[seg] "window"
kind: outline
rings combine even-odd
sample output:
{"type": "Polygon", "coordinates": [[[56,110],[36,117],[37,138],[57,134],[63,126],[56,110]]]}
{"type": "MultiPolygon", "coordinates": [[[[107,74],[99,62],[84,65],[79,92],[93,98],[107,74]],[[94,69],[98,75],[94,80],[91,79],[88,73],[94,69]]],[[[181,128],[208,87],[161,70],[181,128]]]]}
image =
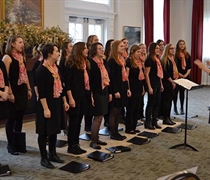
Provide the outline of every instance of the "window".
{"type": "MultiPolygon", "coordinates": [[[[210,2],[206,0],[205,2],[204,0],[204,13],[203,30],[203,54],[202,56],[203,60],[201,61],[207,65],[206,61],[210,59],[209,43],[210,41],[209,33],[210,25],[210,2]]],[[[208,74],[207,74],[203,71],[202,70],[202,75],[201,84],[208,85],[210,85],[210,78],[208,74]]]]}
{"type": "Polygon", "coordinates": [[[104,4],[108,5],[109,1],[110,0],[81,0],[84,1],[91,2],[95,3],[104,4]]]}
{"type": "Polygon", "coordinates": [[[154,41],[158,41],[156,40],[161,39],[163,40],[164,38],[163,21],[163,10],[164,0],[154,0],[154,41]]]}
{"type": "Polygon", "coordinates": [[[209,43],[210,41],[209,33],[210,25],[210,2],[208,1],[203,1],[205,2],[204,7],[204,15],[203,30],[203,59],[210,59],[209,43]]]}
{"type": "Polygon", "coordinates": [[[97,35],[99,39],[99,40],[103,45],[104,39],[104,20],[98,19],[81,18],[75,17],[70,16],[69,19],[69,33],[70,35],[73,39],[74,43],[81,41],[86,42],[89,35],[97,35]]]}

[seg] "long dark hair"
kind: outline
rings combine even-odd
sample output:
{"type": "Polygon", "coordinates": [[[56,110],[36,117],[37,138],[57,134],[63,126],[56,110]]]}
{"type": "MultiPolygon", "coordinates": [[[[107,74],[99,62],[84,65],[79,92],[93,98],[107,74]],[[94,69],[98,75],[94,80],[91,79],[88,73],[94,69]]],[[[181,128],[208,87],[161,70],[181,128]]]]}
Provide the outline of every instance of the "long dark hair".
{"type": "Polygon", "coordinates": [[[64,42],[62,46],[62,48],[61,59],[65,58],[67,54],[66,49],[68,48],[68,44],[72,42],[68,41],[66,42],[64,42]]]}
{"type": "Polygon", "coordinates": [[[83,70],[83,66],[82,62],[85,60],[87,67],[87,69],[90,69],[90,64],[87,58],[82,55],[86,45],[85,42],[79,42],[75,43],[72,49],[70,57],[69,57],[65,63],[66,66],[69,67],[73,67],[71,66],[75,65],[77,69],[83,70]]]}
{"type": "Polygon", "coordinates": [[[153,42],[149,44],[148,51],[148,57],[150,57],[154,62],[155,60],[154,58],[155,54],[155,48],[159,45],[157,43],[153,42]]]}
{"type": "Polygon", "coordinates": [[[104,46],[100,43],[99,42],[92,44],[90,48],[89,54],[91,57],[95,57],[97,54],[97,46],[100,45],[103,47],[104,46]]]}
{"type": "Polygon", "coordinates": [[[115,39],[110,39],[106,42],[104,54],[106,58],[106,60],[109,60],[110,56],[111,48],[111,42],[115,41],[113,40],[115,39]]]}

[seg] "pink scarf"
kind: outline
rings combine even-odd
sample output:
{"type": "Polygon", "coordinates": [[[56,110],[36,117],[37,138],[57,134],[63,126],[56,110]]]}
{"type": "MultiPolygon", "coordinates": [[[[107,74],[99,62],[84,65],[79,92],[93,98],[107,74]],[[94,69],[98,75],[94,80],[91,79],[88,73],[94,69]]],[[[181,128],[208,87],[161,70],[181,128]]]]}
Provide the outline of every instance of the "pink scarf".
{"type": "Polygon", "coordinates": [[[181,64],[183,70],[187,69],[186,68],[186,62],[184,53],[180,52],[181,64]]]}
{"type": "Polygon", "coordinates": [[[125,60],[123,56],[119,57],[119,62],[122,67],[122,81],[125,82],[123,81],[128,81],[128,77],[125,67],[125,60]]]}
{"type": "Polygon", "coordinates": [[[42,61],[43,60],[43,56],[41,55],[38,60],[38,61],[42,61]]]}
{"type": "Polygon", "coordinates": [[[102,89],[103,89],[107,86],[108,86],[110,81],[107,70],[106,69],[103,62],[103,59],[101,59],[101,60],[96,57],[93,58],[93,60],[97,63],[99,70],[100,68],[101,76],[101,81],[102,89]]]}
{"type": "Polygon", "coordinates": [[[163,72],[161,64],[159,59],[155,56],[154,55],[155,62],[156,60],[157,68],[157,76],[162,79],[163,77],[163,72]]]}
{"type": "Polygon", "coordinates": [[[128,54],[126,50],[123,54],[123,57],[126,59],[128,56],[128,54]]]}
{"type": "Polygon", "coordinates": [[[145,62],[146,56],[143,54],[141,54],[139,58],[140,58],[141,62],[145,62]]]}
{"type": "Polygon", "coordinates": [[[52,65],[50,65],[45,59],[43,65],[44,66],[52,73],[52,75],[54,78],[53,94],[54,99],[55,98],[59,98],[61,93],[62,93],[62,89],[63,90],[61,82],[59,72],[58,74],[58,69],[55,63],[52,65]]]}
{"type": "Polygon", "coordinates": [[[174,60],[174,57],[173,56],[171,57],[168,56],[168,59],[172,62],[173,68],[173,77],[174,79],[178,79],[179,75],[178,70],[176,64],[174,60]]]}
{"type": "Polygon", "coordinates": [[[25,84],[23,83],[27,83],[28,78],[27,77],[27,73],[24,63],[22,54],[15,52],[13,52],[12,55],[19,63],[19,72],[18,85],[25,84]]]}
{"type": "Polygon", "coordinates": [[[145,78],[143,71],[142,63],[141,63],[140,59],[135,59],[134,61],[137,66],[139,69],[139,74],[138,79],[140,80],[144,80],[145,78]]]}
{"type": "Polygon", "coordinates": [[[84,75],[84,82],[85,88],[86,90],[90,90],[89,82],[89,78],[86,67],[86,63],[87,62],[83,61],[83,65],[84,75]]]}
{"type": "Polygon", "coordinates": [[[1,69],[0,70],[0,88],[4,88],[5,86],[4,75],[1,69]]]}

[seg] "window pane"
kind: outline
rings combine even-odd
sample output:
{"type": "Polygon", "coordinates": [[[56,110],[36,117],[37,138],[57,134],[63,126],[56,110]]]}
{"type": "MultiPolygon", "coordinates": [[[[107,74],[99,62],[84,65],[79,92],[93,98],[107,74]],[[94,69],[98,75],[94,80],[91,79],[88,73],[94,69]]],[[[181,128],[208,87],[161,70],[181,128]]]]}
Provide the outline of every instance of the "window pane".
{"type": "Polygon", "coordinates": [[[70,35],[73,39],[74,43],[81,41],[83,41],[83,25],[79,23],[69,23],[69,33],[70,35]]]}
{"type": "Polygon", "coordinates": [[[108,6],[109,0],[81,0],[83,1],[92,2],[102,4],[107,4],[108,6]]]}
{"type": "Polygon", "coordinates": [[[154,0],[154,41],[158,41],[156,40],[160,39],[164,40],[163,22],[163,0],[154,0]]]}
{"type": "Polygon", "coordinates": [[[92,35],[97,35],[99,39],[100,43],[101,42],[102,36],[102,25],[94,25],[90,24],[89,27],[89,33],[87,34],[92,35]]]}

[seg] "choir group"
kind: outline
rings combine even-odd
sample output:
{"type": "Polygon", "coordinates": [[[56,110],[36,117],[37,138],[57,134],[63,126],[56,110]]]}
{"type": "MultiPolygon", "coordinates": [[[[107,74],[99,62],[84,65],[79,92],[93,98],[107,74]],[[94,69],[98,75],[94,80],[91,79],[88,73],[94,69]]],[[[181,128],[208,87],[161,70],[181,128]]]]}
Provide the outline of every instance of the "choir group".
{"type": "Polygon", "coordinates": [[[91,137],[90,148],[99,149],[107,143],[100,140],[99,131],[103,118],[104,124],[110,131],[110,138],[119,141],[126,139],[126,136],[122,135],[118,132],[118,124],[120,119],[124,116],[125,126],[125,133],[131,134],[135,134],[139,132],[136,128],[138,120],[143,118],[144,100],[145,93],[147,93],[144,127],[153,130],[156,128],[161,129],[161,127],[158,123],[158,118],[163,116],[163,124],[172,125],[176,124],[170,118],[172,103],[174,103],[174,111],[175,115],[184,114],[184,88],[175,84],[173,80],[180,78],[185,78],[189,79],[191,68],[191,62],[190,55],[186,49],[185,40],[178,40],[176,47],[172,44],[166,44],[161,40],[149,44],[147,52],[146,44],[133,44],[129,49],[129,43],[127,39],[117,40],[111,39],[106,42],[105,49],[95,34],[88,37],[87,42],[78,42],[73,45],[71,41],[63,43],[61,54],[59,48],[56,44],[42,44],[35,46],[33,54],[37,59],[32,70],[34,73],[34,87],[30,87],[29,81],[26,69],[26,63],[23,40],[20,36],[14,35],[8,39],[5,49],[5,54],[0,62],[0,109],[6,105],[9,109],[8,118],[6,122],[6,134],[8,143],[7,148],[9,153],[13,155],[18,155],[19,153],[15,146],[15,132],[21,132],[24,113],[26,109],[28,100],[32,97],[32,88],[34,88],[37,102],[36,107],[36,132],[38,135],[38,142],[41,158],[41,165],[48,168],[54,168],[53,162],[63,163],[64,161],[56,154],[56,145],[57,135],[64,129],[68,138],[68,147],[67,152],[75,155],[86,153],[86,151],[80,147],[79,140],[81,125],[84,116],[85,122],[85,131],[91,131],[91,137]],[[178,93],[180,101],[180,112],[177,108],[177,97],[178,93]],[[49,152],[46,148],[47,142],[49,146],[49,152]]]}

